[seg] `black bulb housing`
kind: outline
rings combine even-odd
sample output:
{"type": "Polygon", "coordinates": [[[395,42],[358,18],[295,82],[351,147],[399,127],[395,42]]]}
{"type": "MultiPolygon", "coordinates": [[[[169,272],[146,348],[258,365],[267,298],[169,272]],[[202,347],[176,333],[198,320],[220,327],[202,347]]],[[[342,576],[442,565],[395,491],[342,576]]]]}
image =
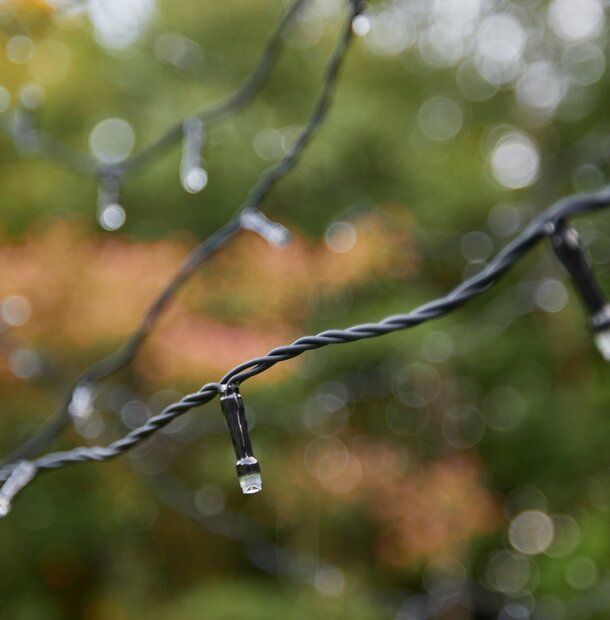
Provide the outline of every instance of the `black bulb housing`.
{"type": "Polygon", "coordinates": [[[236,458],[236,469],[241,488],[244,494],[252,494],[262,491],[262,481],[260,467],[257,460],[254,456],[249,436],[243,401],[236,385],[224,386],[220,394],[221,407],[231,436],[236,458]]]}
{"type": "Polygon", "coordinates": [[[568,224],[565,220],[561,219],[553,224],[549,236],[555,253],[569,274],[580,297],[588,313],[590,326],[594,334],[597,348],[606,360],[610,360],[610,307],[595,278],[592,267],[575,229],[568,224]]]}

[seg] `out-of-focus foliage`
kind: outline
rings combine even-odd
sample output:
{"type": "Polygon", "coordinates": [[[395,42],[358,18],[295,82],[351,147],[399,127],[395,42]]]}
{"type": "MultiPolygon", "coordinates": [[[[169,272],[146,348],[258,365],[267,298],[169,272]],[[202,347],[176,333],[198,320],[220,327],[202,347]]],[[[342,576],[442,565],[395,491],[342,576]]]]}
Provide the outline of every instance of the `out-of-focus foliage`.
{"type": "MultiPolygon", "coordinates": [[[[229,618],[564,619],[603,619],[610,613],[608,368],[594,352],[580,308],[546,247],[526,259],[499,286],[448,318],[398,335],[312,352],[242,386],[266,488],[260,496],[239,496],[230,443],[216,404],[191,413],[117,463],[86,465],[39,477],[0,524],[0,616],[17,619],[229,618]]],[[[485,0],[388,0],[373,3],[353,27],[359,33],[340,79],[332,112],[298,167],[274,189],[264,208],[293,231],[292,245],[279,250],[246,232],[200,269],[164,318],[129,370],[96,387],[82,417],[53,447],[107,443],[183,394],[219,377],[233,365],[303,334],[401,312],[444,292],[484,263],[537,212],[560,196],[605,185],[608,159],[606,5],[601,0],[512,2],[485,0]]],[[[97,223],[95,183],[17,149],[6,136],[0,136],[0,318],[8,327],[0,342],[0,447],[7,453],[51,415],[75,375],[122,343],[190,249],[231,215],[263,169],[284,155],[308,116],[343,9],[339,0],[313,0],[302,14],[269,81],[251,106],[209,132],[203,155],[210,182],[199,195],[183,192],[178,175],[180,147],[121,185],[121,202],[128,216],[122,229],[107,233],[97,223]]],[[[283,3],[122,0],[11,1],[0,4],[0,113],[5,120],[20,109],[39,127],[82,151],[100,155],[99,122],[119,118],[116,150],[141,149],[175,122],[230,93],[251,68],[283,3]]],[[[603,285],[608,281],[608,216],[575,221],[603,285]]]]}
{"type": "MultiPolygon", "coordinates": [[[[279,252],[254,235],[244,235],[222,253],[197,278],[166,317],[137,363],[144,376],[158,380],[178,379],[197,382],[203,374],[219,375],[237,363],[298,336],[301,327],[326,297],[359,288],[372,278],[402,279],[415,268],[412,255],[407,251],[411,246],[408,224],[397,230],[384,210],[354,219],[347,232],[338,230],[333,239],[335,248],[350,241],[352,234],[358,234],[358,244],[348,252],[333,252],[325,243],[295,235],[290,245],[279,252]]],[[[17,323],[25,323],[19,331],[20,345],[57,350],[68,356],[75,348],[101,351],[111,343],[117,346],[129,335],[154,297],[170,279],[194,242],[191,234],[146,243],[91,234],[78,222],[59,220],[43,232],[37,231],[11,242],[8,238],[0,249],[1,275],[0,295],[6,300],[5,313],[15,313],[17,323]],[[41,320],[29,320],[32,315],[41,320]]],[[[11,358],[3,360],[9,370],[11,358]]],[[[277,369],[287,372],[288,365],[277,369]]]]}

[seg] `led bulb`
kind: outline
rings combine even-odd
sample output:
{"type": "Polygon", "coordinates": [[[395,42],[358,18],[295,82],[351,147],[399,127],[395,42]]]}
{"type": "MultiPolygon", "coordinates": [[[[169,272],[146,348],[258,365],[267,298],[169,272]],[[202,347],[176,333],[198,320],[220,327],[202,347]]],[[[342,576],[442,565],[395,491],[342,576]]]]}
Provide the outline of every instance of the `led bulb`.
{"type": "Polygon", "coordinates": [[[12,501],[17,494],[35,477],[37,470],[36,466],[32,462],[26,461],[20,461],[14,468],[0,490],[0,517],[4,517],[9,514],[12,506],[12,501]]]}
{"type": "Polygon", "coordinates": [[[596,347],[602,356],[606,361],[610,361],[610,329],[608,329],[594,334],[594,340],[596,347]]]}
{"type": "Polygon", "coordinates": [[[88,383],[83,383],[76,386],[73,392],[71,401],[68,407],[68,411],[74,421],[83,422],[89,419],[94,410],[95,393],[93,387],[88,383]]]}
{"type": "Polygon", "coordinates": [[[0,495],[0,518],[7,516],[10,512],[11,510],[11,501],[6,497],[0,495]]]}
{"type": "Polygon", "coordinates": [[[253,494],[262,491],[262,480],[258,460],[254,457],[249,435],[243,402],[237,385],[227,385],[222,387],[220,395],[221,408],[231,435],[233,445],[236,456],[236,470],[243,494],[253,494]]]}
{"type": "Polygon", "coordinates": [[[237,461],[236,466],[238,477],[243,494],[253,494],[262,490],[262,479],[257,459],[253,457],[246,457],[237,461]]]}
{"type": "Polygon", "coordinates": [[[556,222],[548,224],[548,233],[554,250],[557,256],[570,276],[575,288],[588,312],[590,325],[594,335],[594,340],[597,348],[605,360],[610,361],[610,305],[606,303],[605,297],[596,281],[591,264],[575,230],[562,218],[556,222]]]}
{"type": "Polygon", "coordinates": [[[289,230],[281,224],[269,220],[260,210],[251,208],[245,208],[240,217],[240,224],[243,229],[249,230],[257,233],[270,244],[275,246],[282,247],[290,243],[291,237],[289,230]]]}
{"type": "Polygon", "coordinates": [[[182,176],[182,182],[185,190],[190,193],[197,193],[205,188],[209,179],[207,173],[203,168],[196,167],[191,169],[182,176]]]}
{"type": "Polygon", "coordinates": [[[197,193],[204,189],[208,182],[208,175],[201,165],[201,151],[203,146],[205,134],[203,122],[199,119],[195,117],[184,120],[183,127],[184,136],[183,141],[182,159],[180,166],[180,176],[181,182],[185,190],[190,193],[197,193]]]}
{"type": "Polygon", "coordinates": [[[101,179],[98,191],[98,222],[105,230],[112,231],[116,230],[122,227],[126,220],[126,214],[124,209],[119,202],[119,183],[120,177],[116,174],[108,174],[101,179]]]}
{"type": "Polygon", "coordinates": [[[602,356],[606,361],[610,361],[610,304],[605,304],[601,310],[591,316],[590,321],[591,327],[594,334],[594,340],[596,347],[602,356]]]}

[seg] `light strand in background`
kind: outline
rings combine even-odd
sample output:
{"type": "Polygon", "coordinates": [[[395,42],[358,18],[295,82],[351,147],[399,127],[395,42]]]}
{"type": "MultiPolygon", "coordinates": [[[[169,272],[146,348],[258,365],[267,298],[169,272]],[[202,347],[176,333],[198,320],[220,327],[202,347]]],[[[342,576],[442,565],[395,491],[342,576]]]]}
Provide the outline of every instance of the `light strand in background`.
{"type": "Polygon", "coordinates": [[[192,117],[185,120],[183,124],[184,133],[182,159],[180,166],[180,176],[181,182],[185,190],[190,193],[197,193],[204,189],[208,181],[208,176],[206,170],[201,167],[201,153],[205,137],[205,127],[203,121],[196,117],[192,117]]]}
{"type": "MultiPolygon", "coordinates": [[[[70,412],[75,394],[79,389],[79,398],[83,399],[84,391],[99,381],[121,370],[131,363],[143,344],[157,324],[161,315],[178,292],[200,265],[222,248],[243,229],[252,231],[260,235],[273,245],[281,246],[288,242],[290,236],[286,228],[280,224],[272,222],[260,211],[260,206],[278,180],[288,173],[295,166],[317,130],[323,122],[330,107],[335,85],[352,36],[351,23],[362,7],[359,3],[350,2],[350,8],[337,43],[328,61],[321,91],[308,122],[286,155],[276,164],[267,169],[250,191],[245,201],[229,221],[213,233],[193,250],[182,263],[174,276],[150,307],[139,326],[120,348],[85,371],[76,379],[53,417],[48,420],[39,431],[10,454],[3,460],[4,464],[30,457],[46,449],[71,420],[70,412]]],[[[0,469],[0,479],[5,479],[12,469],[10,464],[0,469]]]]}
{"type": "MultiPolygon", "coordinates": [[[[79,151],[43,131],[36,129],[33,124],[31,116],[26,110],[18,109],[11,115],[0,121],[0,129],[12,140],[19,151],[46,159],[79,175],[98,177],[100,181],[100,188],[97,194],[103,194],[105,186],[111,178],[118,180],[130,173],[140,171],[173,148],[175,144],[181,140],[192,143],[195,139],[193,123],[197,121],[208,128],[221,122],[232,116],[251,102],[262,88],[272,69],[283,46],[285,36],[291,28],[298,13],[308,0],[293,0],[271,35],[256,66],[234,93],[224,100],[175,124],[151,144],[119,163],[104,163],[87,153],[79,151]],[[186,126],[192,127],[187,135],[186,126]]],[[[202,186],[202,175],[200,173],[191,177],[192,186],[204,188],[207,176],[202,186]]],[[[116,221],[116,209],[108,216],[110,221],[116,221]]],[[[187,191],[193,191],[182,180],[187,191]]],[[[100,218],[101,225],[106,228],[104,221],[100,218]]],[[[109,207],[119,202],[109,202],[109,207]]]]}
{"type": "Polygon", "coordinates": [[[316,335],[303,337],[284,347],[277,347],[264,356],[247,361],[231,370],[217,383],[207,383],[198,391],[165,408],[161,413],[149,419],[145,424],[106,446],[80,447],[68,451],[49,454],[31,461],[36,473],[61,468],[81,462],[104,461],[117,457],[140,443],[189,410],[207,403],[230,386],[237,385],[283,361],[292,359],[306,352],[334,344],[341,344],[380,336],[407,329],[448,314],[468,301],[487,291],[542,239],[555,233],[557,223],[579,214],[599,210],[610,206],[610,185],[596,193],[571,196],[559,201],[530,223],[525,230],[499,252],[481,272],[464,281],[445,296],[427,303],[408,313],[390,316],[378,322],[356,325],[346,329],[327,330],[316,335]]]}
{"type": "MultiPolygon", "coordinates": [[[[5,463],[26,458],[45,449],[70,422],[70,412],[75,391],[79,388],[89,388],[95,383],[117,372],[131,363],[138,351],[157,323],[162,313],[178,291],[201,264],[223,247],[238,233],[243,229],[254,231],[274,245],[284,245],[289,239],[288,231],[281,225],[268,220],[259,209],[260,205],[278,181],[295,166],[328,112],[341,66],[352,38],[352,22],[362,7],[359,3],[350,2],[350,8],[337,43],[327,63],[322,89],[307,123],[285,157],[265,171],[249,193],[245,201],[231,219],[192,251],[179,268],[176,274],[151,306],[137,329],[121,348],[88,369],[77,378],[54,416],[48,420],[38,432],[4,459],[5,463]]],[[[0,478],[5,479],[13,467],[9,464],[0,470],[0,478]]]]}

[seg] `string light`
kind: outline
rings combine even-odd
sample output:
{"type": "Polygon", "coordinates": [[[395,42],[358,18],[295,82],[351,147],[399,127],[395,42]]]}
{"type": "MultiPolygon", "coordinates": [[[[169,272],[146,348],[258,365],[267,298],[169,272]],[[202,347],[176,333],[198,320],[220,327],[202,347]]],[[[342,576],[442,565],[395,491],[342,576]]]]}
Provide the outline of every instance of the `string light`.
{"type": "MultiPolygon", "coordinates": [[[[12,462],[32,456],[45,450],[65,427],[73,421],[69,408],[76,387],[84,383],[93,384],[116,373],[130,364],[179,290],[205,261],[225,246],[243,229],[242,214],[247,213],[244,221],[249,230],[260,233],[262,226],[252,226],[251,212],[260,212],[259,207],[278,181],[293,169],[317,130],[323,122],[329,109],[336,82],[352,36],[351,23],[359,8],[352,4],[335,47],[328,60],[321,90],[308,122],[286,155],[276,164],[265,170],[233,217],[201,243],[186,257],[174,276],[150,306],[142,320],[127,341],[118,349],[86,370],[77,378],[55,414],[31,437],[2,460],[6,467],[0,470],[0,480],[10,473],[12,462]]],[[[305,0],[296,0],[287,11],[272,35],[258,65],[238,90],[223,103],[213,107],[199,116],[206,119],[206,124],[219,121],[242,107],[263,83],[281,47],[284,35],[305,0]]],[[[84,163],[76,153],[59,146],[56,142],[46,140],[43,155],[85,175],[99,175],[98,164],[94,161],[93,170],[88,159],[84,163]]],[[[156,143],[121,164],[121,172],[142,168],[176,138],[176,132],[172,129],[156,143]]],[[[182,123],[178,130],[182,136],[182,123]]]]}
{"type": "Polygon", "coordinates": [[[146,147],[116,164],[110,170],[94,156],[77,150],[35,127],[30,114],[21,108],[10,114],[0,116],[0,130],[10,138],[20,152],[29,154],[33,153],[77,174],[85,176],[104,177],[110,172],[121,176],[141,170],[163,155],[179,141],[185,139],[185,122],[195,118],[203,123],[206,129],[227,119],[250,103],[261,89],[277,59],[297,15],[308,0],[293,0],[292,4],[287,8],[270,36],[258,62],[252,71],[232,94],[222,101],[203,110],[194,117],[181,121],[170,128],[156,140],[146,147]]]}
{"type": "MultiPolygon", "coordinates": [[[[607,328],[607,312],[603,296],[598,300],[590,268],[584,269],[582,249],[573,242],[572,235],[562,232],[562,223],[570,216],[607,207],[610,203],[610,186],[593,194],[573,196],[558,202],[529,224],[526,229],[492,259],[482,271],[464,281],[443,297],[429,302],[407,313],[390,316],[377,322],[361,324],[344,329],[335,329],[300,338],[288,345],[275,348],[266,355],[249,360],[232,369],[217,383],[207,383],[198,391],[184,397],[124,436],[106,446],[82,446],[63,452],[47,454],[28,462],[10,463],[0,470],[0,478],[7,480],[1,492],[7,507],[19,491],[31,481],[38,472],[61,468],[80,462],[105,461],[121,455],[157,432],[179,416],[220,396],[221,406],[230,431],[237,459],[236,468],[244,493],[257,493],[262,487],[259,465],[252,453],[242,400],[237,386],[278,364],[319,348],[376,337],[407,329],[448,314],[489,289],[543,238],[551,236],[590,311],[594,328],[600,335],[607,328]]],[[[122,349],[94,366],[76,382],[59,413],[35,439],[26,443],[23,451],[30,453],[49,443],[63,427],[76,389],[85,376],[91,383],[115,372],[131,361],[168,301],[198,265],[222,247],[242,229],[252,230],[273,242],[286,240],[285,230],[262,215],[258,207],[278,180],[292,169],[326,116],[337,76],[352,36],[352,21],[364,7],[362,1],[350,0],[350,11],[337,45],[328,62],[322,89],[309,121],[286,156],[263,174],[233,218],[196,248],[150,309],[140,327],[122,349]]],[[[151,157],[154,149],[129,159],[127,168],[137,168],[151,157]]],[[[118,194],[118,175],[104,174],[103,181],[111,184],[107,195],[118,194]]],[[[279,43],[273,38],[268,50],[275,51],[279,43]]],[[[269,64],[274,55],[270,53],[263,56],[269,64]]],[[[291,9],[295,11],[301,5],[298,1],[291,9]]]]}
{"type": "Polygon", "coordinates": [[[4,517],[10,512],[12,505],[12,501],[17,494],[36,476],[36,467],[33,463],[26,461],[21,461],[15,465],[10,475],[0,490],[0,517],[4,517]]]}
{"type": "MultiPolygon", "coordinates": [[[[593,211],[610,206],[610,186],[592,194],[580,194],[563,199],[551,207],[527,226],[524,231],[498,253],[482,271],[464,281],[443,297],[429,302],[405,314],[392,315],[378,322],[355,325],[346,329],[328,330],[315,335],[301,337],[289,345],[278,347],[263,356],[244,362],[227,373],[219,383],[207,383],[197,392],[187,395],[177,402],[167,407],[159,414],[148,419],[145,424],[106,446],[78,447],[68,451],[48,454],[33,460],[37,471],[57,469],[81,462],[95,462],[113,459],[131,449],[166,426],[175,419],[194,408],[208,403],[217,395],[226,393],[229,386],[235,386],[269,369],[278,363],[293,359],[306,352],[331,345],[347,343],[381,336],[407,329],[448,314],[472,299],[487,291],[542,239],[552,234],[558,221],[584,212],[593,211]]],[[[15,466],[10,464],[0,471],[0,477],[9,476],[15,466]]],[[[238,397],[231,391],[233,400],[239,405],[238,397]]],[[[244,449],[243,454],[251,457],[251,450],[244,449]]],[[[243,465],[256,465],[251,461],[247,460],[243,465]]]]}
{"type": "Polygon", "coordinates": [[[581,243],[577,231],[564,219],[559,220],[548,224],[549,235],[554,251],[570,276],[575,288],[588,312],[590,325],[594,335],[595,344],[605,360],[610,361],[610,306],[596,281],[591,264],[581,243]]]}
{"type": "Polygon", "coordinates": [[[236,384],[220,386],[220,400],[222,411],[229,429],[236,457],[236,470],[243,494],[253,494],[262,491],[262,479],[259,465],[257,460],[254,456],[249,436],[243,401],[236,384]]]}
{"type": "Polygon", "coordinates": [[[94,410],[95,392],[94,388],[89,383],[84,383],[77,385],[73,392],[71,401],[68,407],[69,414],[76,423],[81,423],[85,421],[90,417],[94,410]]]}
{"type": "MultiPolygon", "coordinates": [[[[343,330],[333,330],[302,338],[288,346],[275,349],[267,355],[245,363],[228,373],[219,384],[207,384],[198,393],[190,395],[158,416],[155,423],[138,429],[106,448],[78,448],[67,453],[51,454],[34,462],[22,461],[9,465],[0,476],[7,479],[0,491],[0,517],[9,514],[14,497],[35,477],[38,470],[53,469],[77,462],[113,458],[141,441],[182,413],[219,395],[221,408],[229,429],[236,456],[236,468],[243,494],[253,494],[262,491],[260,467],[252,451],[243,401],[236,383],[226,381],[244,381],[280,362],[318,347],[380,336],[401,329],[406,329],[450,312],[469,299],[487,290],[542,237],[548,236],[555,252],[569,274],[587,310],[597,346],[605,359],[610,360],[610,308],[595,279],[591,265],[574,229],[567,223],[566,216],[607,206],[610,199],[610,187],[597,194],[564,201],[536,220],[489,265],[480,279],[470,278],[443,298],[431,302],[406,315],[391,316],[377,323],[359,325],[343,330]]],[[[243,539],[248,556],[255,565],[278,574],[303,575],[303,581],[317,584],[315,574],[330,570],[316,560],[298,557],[264,539],[255,520],[244,522],[243,516],[225,513],[217,516],[210,531],[225,534],[233,529],[236,540],[243,539]],[[298,560],[299,571],[294,570],[298,560]]],[[[203,243],[197,251],[206,256],[218,250],[240,230],[254,231],[272,245],[283,246],[290,240],[289,231],[283,226],[268,219],[260,209],[246,205],[225,227],[221,241],[212,247],[203,243]]],[[[201,191],[207,183],[207,173],[201,166],[201,150],[205,136],[205,125],[197,117],[183,122],[184,139],[180,176],[183,187],[190,193],[201,191]]],[[[118,228],[125,222],[125,211],[119,202],[120,174],[101,174],[100,195],[105,190],[104,207],[99,209],[100,224],[109,231],[118,228]]],[[[132,357],[160,313],[158,299],[127,348],[94,367],[93,380],[115,372],[119,360],[122,365],[132,357]]],[[[76,382],[67,409],[75,422],[86,419],[93,411],[95,395],[91,384],[76,382]]],[[[471,600],[471,609],[491,610],[490,592],[477,593],[478,584],[464,582],[458,591],[471,600]]],[[[202,524],[211,524],[209,517],[202,517],[196,509],[184,510],[191,498],[182,490],[183,496],[166,502],[202,524]]],[[[30,128],[14,141],[24,153],[37,151],[41,134],[30,128]]],[[[161,306],[167,302],[187,276],[181,268],[178,278],[172,281],[161,297],[161,306]]],[[[527,614],[526,606],[507,604],[505,613],[527,614]]],[[[170,479],[172,491],[180,490],[180,482],[170,479]]],[[[418,610],[428,595],[424,594],[417,599],[418,610]]],[[[430,594],[430,606],[439,599],[430,594]]],[[[354,25],[357,35],[363,24],[354,25]]],[[[405,606],[400,613],[410,613],[405,606]]]]}
{"type": "Polygon", "coordinates": [[[101,178],[98,190],[98,220],[100,224],[105,230],[112,231],[116,230],[122,227],[126,219],[126,214],[124,209],[119,202],[120,190],[120,174],[116,172],[108,172],[101,178]]]}
{"type": "Polygon", "coordinates": [[[182,157],[180,168],[180,179],[185,190],[190,193],[197,193],[204,189],[208,182],[208,176],[206,170],[201,167],[201,152],[205,137],[204,124],[197,116],[184,120],[183,127],[184,133],[182,157]]]}
{"type": "Polygon", "coordinates": [[[291,239],[290,231],[281,224],[270,221],[260,210],[250,208],[246,208],[241,214],[240,219],[240,224],[243,229],[252,231],[258,234],[263,238],[271,245],[279,247],[283,247],[289,243],[291,239]]]}

